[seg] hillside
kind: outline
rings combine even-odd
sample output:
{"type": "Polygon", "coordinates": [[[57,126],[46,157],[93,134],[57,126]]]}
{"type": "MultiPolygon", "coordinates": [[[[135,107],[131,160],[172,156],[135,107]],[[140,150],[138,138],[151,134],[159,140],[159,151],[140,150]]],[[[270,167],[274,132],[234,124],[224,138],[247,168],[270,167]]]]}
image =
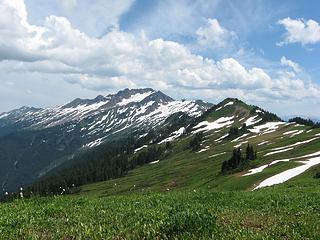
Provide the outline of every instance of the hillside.
{"type": "Polygon", "coordinates": [[[197,118],[189,118],[185,115],[175,114],[169,117],[157,131],[151,132],[137,141],[133,138],[122,142],[107,143],[93,149],[84,157],[77,157],[56,169],[40,180],[32,190],[36,192],[40,191],[44,194],[55,193],[60,193],[62,188],[85,195],[106,195],[123,194],[150,191],[169,191],[185,189],[202,188],[214,190],[251,190],[287,181],[319,164],[320,134],[320,129],[291,122],[284,122],[275,115],[255,106],[248,105],[237,99],[228,98],[209,109],[197,118]],[[234,149],[240,149],[244,155],[249,145],[253,148],[256,156],[255,158],[231,169],[227,174],[222,174],[222,164],[230,159],[234,149]],[[191,145],[200,135],[200,139],[195,147],[191,145]],[[81,186],[89,182],[98,182],[93,184],[81,186]],[[115,151],[112,155],[108,149],[115,151]]]}
{"type": "MultiPolygon", "coordinates": [[[[247,105],[237,99],[227,99],[206,112],[203,116],[196,119],[188,129],[188,133],[171,142],[173,148],[167,157],[130,171],[125,177],[81,187],[82,194],[89,195],[107,195],[149,191],[170,191],[180,189],[196,189],[201,188],[219,190],[250,190],[286,181],[306,171],[319,164],[320,148],[320,129],[293,123],[282,122],[276,116],[256,107],[247,105]],[[249,163],[246,169],[237,171],[233,174],[221,175],[221,169],[222,162],[228,160],[231,156],[234,148],[241,148],[243,154],[249,142],[257,152],[257,158],[249,163]],[[203,137],[200,148],[196,151],[191,150],[189,144],[192,138],[199,132],[203,132],[203,137]],[[235,126],[240,128],[246,123],[246,130],[233,136],[229,135],[230,127],[235,126]],[[279,173],[278,177],[271,177],[279,173]],[[291,169],[291,173],[285,171],[291,169]]],[[[139,151],[134,154],[139,155],[139,151]]]]}
{"type": "Polygon", "coordinates": [[[33,188],[22,189],[23,199],[11,199],[10,195],[5,197],[4,202],[0,204],[0,234],[8,239],[319,239],[320,155],[320,129],[292,122],[284,122],[275,115],[256,106],[252,106],[233,98],[227,98],[197,116],[193,116],[187,112],[175,112],[162,121],[160,125],[142,136],[137,138],[130,134],[124,134],[83,151],[72,159],[62,163],[37,181],[33,188]],[[255,157],[235,166],[229,171],[223,174],[222,169],[223,162],[230,160],[234,150],[241,151],[243,160],[252,146],[255,157]],[[93,176],[101,176],[101,172],[109,180],[89,179],[93,176]],[[39,197],[36,192],[29,191],[44,190],[45,197],[39,197]],[[91,184],[85,184],[87,181],[98,181],[91,184]],[[75,184],[71,180],[81,180],[75,184]]]}
{"type": "MultiPolygon", "coordinates": [[[[159,91],[147,88],[145,89],[126,89],[107,96],[99,96],[93,99],[76,99],[64,105],[52,108],[41,109],[25,107],[0,115],[0,162],[1,166],[0,173],[0,180],[2,187],[2,193],[9,191],[14,191],[21,187],[34,182],[65,162],[72,161],[74,157],[89,149],[129,134],[136,138],[146,135],[150,129],[161,129],[167,118],[176,114],[184,114],[193,119],[201,114],[212,105],[201,101],[177,101],[159,91]]],[[[163,138],[167,136],[163,132],[163,138]]]]}

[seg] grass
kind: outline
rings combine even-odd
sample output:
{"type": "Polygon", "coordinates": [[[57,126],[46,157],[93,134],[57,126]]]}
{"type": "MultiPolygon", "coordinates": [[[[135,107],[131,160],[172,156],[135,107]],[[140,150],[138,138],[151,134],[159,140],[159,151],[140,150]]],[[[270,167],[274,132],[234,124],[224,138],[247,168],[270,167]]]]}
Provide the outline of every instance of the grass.
{"type": "Polygon", "coordinates": [[[11,239],[320,239],[320,201],[319,194],[308,192],[303,193],[294,191],[290,188],[280,188],[276,187],[252,192],[219,192],[203,190],[189,190],[165,193],[154,193],[135,195],[100,197],[84,197],[66,196],[51,198],[36,198],[0,204],[0,239],[11,239]]]}
{"type": "MultiPolygon", "coordinates": [[[[199,153],[191,152],[187,147],[191,137],[185,137],[173,143],[173,151],[168,157],[156,164],[147,164],[130,171],[122,178],[81,186],[76,195],[45,198],[22,199],[0,204],[0,239],[159,239],[320,239],[320,179],[315,179],[314,175],[320,171],[320,165],[315,167],[283,184],[255,191],[251,191],[256,184],[271,176],[301,164],[296,161],[282,162],[266,168],[260,173],[243,177],[244,172],[221,176],[220,171],[222,162],[230,157],[233,147],[246,139],[241,139],[235,142],[228,140],[220,142],[214,141],[227,133],[228,128],[217,132],[207,132],[203,146],[210,146],[209,150],[199,153]],[[214,157],[210,156],[223,152],[227,153],[214,157]]],[[[248,141],[258,149],[258,159],[251,163],[252,167],[257,167],[275,160],[296,157],[320,151],[319,140],[297,146],[291,151],[264,156],[274,148],[282,147],[313,138],[320,130],[316,129],[290,138],[283,138],[283,132],[299,129],[307,130],[310,128],[292,125],[282,125],[275,132],[259,135],[250,134],[248,141]],[[269,140],[268,144],[258,146],[258,144],[269,140]]],[[[226,114],[241,116],[249,114],[249,110],[239,107],[229,106],[208,116],[208,120],[214,120],[226,114]]]]}
{"type": "MultiPolygon", "coordinates": [[[[267,178],[281,172],[299,165],[294,161],[279,163],[266,169],[261,173],[246,177],[242,177],[243,173],[226,176],[221,176],[220,172],[222,162],[230,157],[233,146],[245,140],[241,139],[237,142],[224,141],[220,143],[213,141],[226,134],[227,130],[216,133],[207,133],[205,139],[204,145],[210,146],[210,150],[199,153],[195,153],[185,149],[191,138],[184,138],[174,143],[173,153],[167,158],[154,165],[145,165],[137,168],[131,171],[123,178],[81,186],[81,194],[86,196],[95,195],[112,195],[132,193],[141,193],[151,191],[164,192],[168,189],[173,190],[180,190],[198,188],[203,188],[213,190],[250,190],[257,184],[267,178]],[[214,157],[209,157],[215,154],[225,152],[227,153],[214,157]]],[[[257,167],[273,161],[277,159],[283,159],[301,156],[318,151],[320,150],[319,140],[297,146],[291,151],[265,156],[272,148],[283,147],[301,141],[311,139],[320,130],[315,130],[311,133],[304,133],[291,138],[281,138],[283,133],[295,129],[304,129],[301,127],[296,127],[292,125],[282,126],[275,132],[254,137],[249,139],[250,144],[254,145],[258,152],[258,159],[252,162],[252,167],[257,167]],[[266,145],[257,146],[257,144],[267,140],[273,143],[266,145]]],[[[243,144],[243,149],[247,144],[243,144]]]]}

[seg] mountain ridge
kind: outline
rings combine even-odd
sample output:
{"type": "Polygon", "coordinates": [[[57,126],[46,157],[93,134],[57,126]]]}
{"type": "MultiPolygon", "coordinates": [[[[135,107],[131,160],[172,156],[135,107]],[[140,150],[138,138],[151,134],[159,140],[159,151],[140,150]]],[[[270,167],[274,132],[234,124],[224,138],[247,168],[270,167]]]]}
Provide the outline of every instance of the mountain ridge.
{"type": "Polygon", "coordinates": [[[49,166],[55,166],[69,158],[74,153],[80,150],[97,146],[108,140],[119,137],[127,132],[139,135],[145,135],[150,128],[159,128],[168,117],[178,112],[184,112],[193,117],[199,116],[212,105],[193,101],[177,101],[161,92],[146,87],[146,89],[125,89],[115,94],[110,94],[106,96],[98,96],[93,99],[76,99],[64,105],[52,108],[40,108],[24,107],[0,115],[0,141],[4,145],[0,149],[0,159],[4,166],[1,172],[0,182],[7,187],[11,181],[15,188],[35,180],[37,175],[49,166]],[[18,183],[14,183],[17,178],[24,178],[18,183]],[[15,162],[19,162],[19,168],[15,168],[15,162]]]}

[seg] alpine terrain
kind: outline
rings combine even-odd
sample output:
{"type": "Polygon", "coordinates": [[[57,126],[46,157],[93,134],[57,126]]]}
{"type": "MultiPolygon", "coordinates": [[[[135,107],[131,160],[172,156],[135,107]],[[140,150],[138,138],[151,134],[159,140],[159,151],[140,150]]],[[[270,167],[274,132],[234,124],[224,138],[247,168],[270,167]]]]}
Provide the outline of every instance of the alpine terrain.
{"type": "Polygon", "coordinates": [[[2,196],[3,202],[0,206],[0,234],[8,239],[198,239],[319,239],[320,128],[318,123],[297,117],[284,122],[276,115],[257,106],[249,105],[237,98],[228,98],[216,105],[200,101],[175,100],[161,92],[149,89],[125,89],[113,95],[99,96],[94,99],[78,99],[59,107],[40,109],[25,107],[1,114],[0,125],[0,149],[2,196]]]}

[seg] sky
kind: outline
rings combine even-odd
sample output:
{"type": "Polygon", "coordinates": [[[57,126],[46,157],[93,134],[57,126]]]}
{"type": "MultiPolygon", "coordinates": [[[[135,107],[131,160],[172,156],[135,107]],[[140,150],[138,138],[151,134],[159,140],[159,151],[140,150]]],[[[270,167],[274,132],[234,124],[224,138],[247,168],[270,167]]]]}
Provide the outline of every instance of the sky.
{"type": "Polygon", "coordinates": [[[201,99],[215,104],[228,97],[236,97],[248,103],[260,106],[281,116],[292,115],[300,115],[320,118],[320,2],[316,0],[303,1],[297,0],[245,0],[241,1],[231,0],[83,0],[0,0],[0,113],[24,106],[45,107],[57,106],[76,98],[92,98],[100,94],[105,95],[126,88],[151,87],[177,99],[201,99]]]}

